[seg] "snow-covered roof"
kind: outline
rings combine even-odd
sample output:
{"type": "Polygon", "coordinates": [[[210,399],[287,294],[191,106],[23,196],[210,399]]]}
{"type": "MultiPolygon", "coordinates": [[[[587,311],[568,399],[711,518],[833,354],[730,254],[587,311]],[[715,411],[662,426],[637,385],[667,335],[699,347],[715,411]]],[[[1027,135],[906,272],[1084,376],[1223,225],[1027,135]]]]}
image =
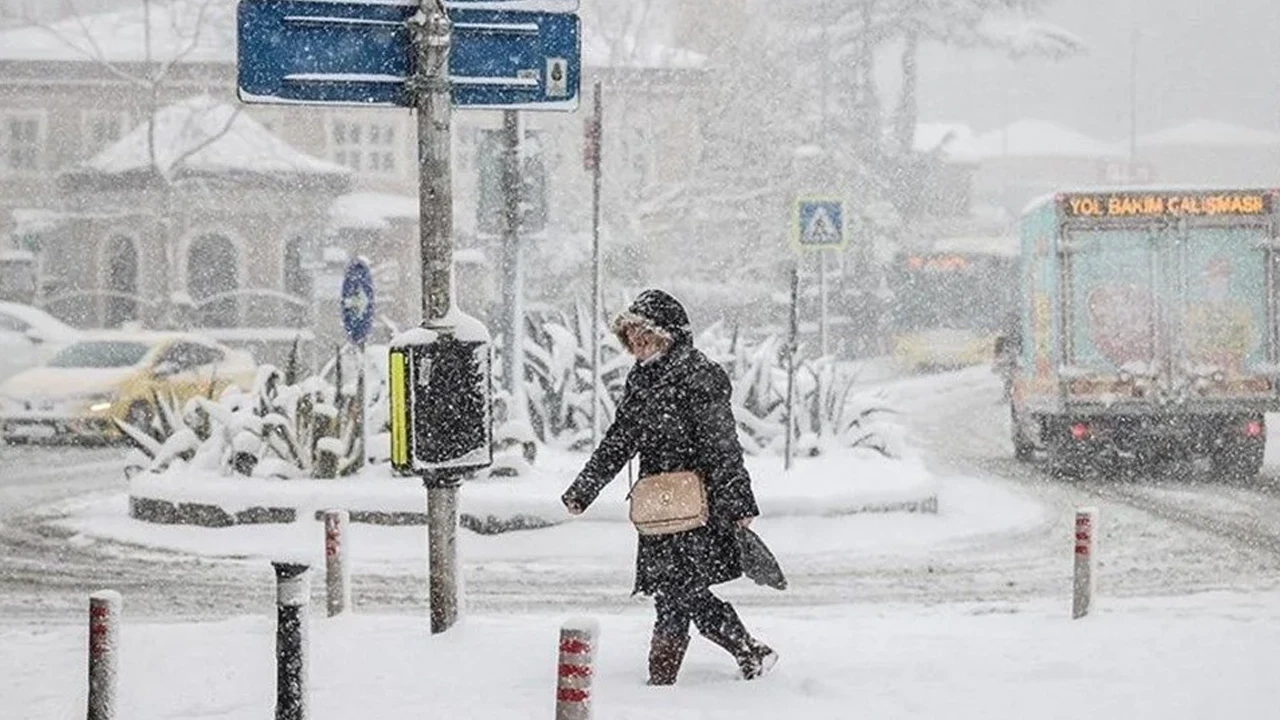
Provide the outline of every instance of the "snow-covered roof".
{"type": "Polygon", "coordinates": [[[391,220],[402,219],[417,219],[419,215],[419,199],[411,196],[376,192],[357,192],[341,196],[334,201],[330,210],[330,224],[333,229],[385,229],[391,220]]]}
{"type": "MultiPolygon", "coordinates": [[[[307,154],[292,147],[236,107],[222,103],[207,95],[200,95],[159,110],[154,119],[155,166],[166,174],[178,170],[197,174],[235,172],[281,175],[316,175],[349,176],[349,168],[307,154]]],[[[124,137],[89,160],[79,169],[106,174],[121,174],[151,168],[151,134],[145,121],[124,137]]]]}
{"type": "MultiPolygon", "coordinates": [[[[76,16],[43,25],[0,30],[0,61],[49,61],[133,63],[151,60],[166,62],[235,64],[237,55],[236,26],[236,0],[156,0],[150,6],[149,19],[141,1],[120,10],[76,16]],[[150,25],[150,53],[146,29],[150,25]]],[[[704,66],[707,58],[697,53],[671,47],[652,33],[643,31],[614,33],[583,19],[582,59],[587,67],[621,67],[659,69],[686,69],[704,66]]]]}
{"type": "Polygon", "coordinates": [[[138,2],[120,10],[79,15],[39,26],[31,26],[0,32],[0,60],[51,61],[104,61],[114,63],[145,62],[149,57],[158,61],[206,62],[217,63],[234,62],[236,51],[235,0],[172,0],[152,3],[148,14],[144,3],[138,2]],[[147,31],[150,26],[150,51],[148,55],[147,31]]]}
{"type": "Polygon", "coordinates": [[[1280,134],[1208,119],[1195,119],[1184,124],[1151,133],[1140,135],[1137,139],[1138,145],[1147,147],[1168,146],[1234,146],[1239,147],[1280,146],[1280,134]]]}
{"type": "Polygon", "coordinates": [[[1005,127],[979,135],[974,142],[975,151],[983,158],[1016,157],[1105,158],[1127,155],[1125,150],[1114,144],[1095,139],[1066,126],[1054,122],[1024,118],[1005,127]]]}
{"type": "Polygon", "coordinates": [[[969,126],[956,123],[919,123],[916,127],[913,143],[913,150],[922,154],[941,150],[942,157],[949,161],[959,163],[970,163],[979,161],[979,154],[974,144],[974,134],[969,126]]]}
{"type": "Polygon", "coordinates": [[[1013,15],[988,18],[981,22],[975,30],[976,35],[982,42],[1006,49],[1013,57],[1034,56],[1056,58],[1064,58],[1086,51],[1087,45],[1081,37],[1060,26],[1034,19],[1013,15]]]}

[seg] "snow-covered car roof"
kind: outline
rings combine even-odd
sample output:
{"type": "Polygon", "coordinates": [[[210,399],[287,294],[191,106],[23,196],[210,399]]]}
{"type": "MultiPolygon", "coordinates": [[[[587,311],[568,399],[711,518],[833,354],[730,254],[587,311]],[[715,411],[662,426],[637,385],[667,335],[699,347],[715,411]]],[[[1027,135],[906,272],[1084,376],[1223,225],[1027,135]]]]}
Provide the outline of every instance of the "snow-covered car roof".
{"type": "Polygon", "coordinates": [[[14,302],[0,301],[0,311],[27,323],[33,327],[38,328],[43,334],[52,339],[74,339],[83,335],[81,331],[67,324],[44,311],[29,305],[14,302]]]}

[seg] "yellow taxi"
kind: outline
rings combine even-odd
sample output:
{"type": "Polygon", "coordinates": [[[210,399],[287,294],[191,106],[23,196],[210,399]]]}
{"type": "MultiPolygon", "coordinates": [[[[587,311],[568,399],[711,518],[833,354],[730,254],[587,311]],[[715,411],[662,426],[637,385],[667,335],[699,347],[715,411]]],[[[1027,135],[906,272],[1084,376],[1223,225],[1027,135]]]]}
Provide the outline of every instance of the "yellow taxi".
{"type": "Polygon", "coordinates": [[[894,340],[894,359],[901,370],[913,373],[925,373],[959,369],[992,362],[995,346],[995,334],[962,330],[937,329],[920,332],[898,335],[894,340]]]}
{"type": "Polygon", "coordinates": [[[91,332],[54,354],[45,365],[21,372],[0,384],[0,428],[5,442],[57,441],[114,441],[122,436],[114,421],[121,420],[143,428],[151,425],[157,411],[154,405],[153,390],[162,397],[173,396],[181,402],[198,395],[218,394],[229,385],[250,389],[257,369],[253,356],[192,333],[160,332],[107,332],[91,332]]]}

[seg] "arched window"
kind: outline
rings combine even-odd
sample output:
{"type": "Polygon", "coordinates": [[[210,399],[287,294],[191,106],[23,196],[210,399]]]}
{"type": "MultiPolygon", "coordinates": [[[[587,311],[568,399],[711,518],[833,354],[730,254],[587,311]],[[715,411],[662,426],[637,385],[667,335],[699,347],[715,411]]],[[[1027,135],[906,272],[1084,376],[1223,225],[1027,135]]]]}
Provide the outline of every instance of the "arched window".
{"type": "Polygon", "coordinates": [[[138,258],[136,249],[132,240],[124,236],[115,236],[109,242],[106,258],[106,288],[109,293],[106,298],[104,322],[104,327],[115,328],[138,319],[138,303],[136,298],[138,290],[138,258]]]}
{"type": "Polygon", "coordinates": [[[187,277],[188,292],[195,304],[197,324],[202,327],[233,327],[239,323],[238,302],[234,293],[239,289],[238,259],[236,249],[230,240],[221,235],[205,235],[196,239],[191,245],[188,256],[187,277]]]}

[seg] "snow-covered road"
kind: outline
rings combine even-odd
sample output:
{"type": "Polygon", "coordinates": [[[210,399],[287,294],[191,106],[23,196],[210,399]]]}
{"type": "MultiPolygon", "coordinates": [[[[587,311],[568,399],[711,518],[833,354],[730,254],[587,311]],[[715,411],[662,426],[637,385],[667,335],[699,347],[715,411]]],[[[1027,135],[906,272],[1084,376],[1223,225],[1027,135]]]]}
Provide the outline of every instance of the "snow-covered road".
{"type": "MultiPolygon", "coordinates": [[[[1000,385],[988,368],[976,368],[957,373],[897,382],[886,388],[912,420],[915,438],[938,468],[1003,480],[1036,498],[1047,510],[1047,522],[1036,531],[1027,533],[1018,546],[1007,548],[1009,561],[1028,553],[1039,558],[1052,553],[1064,564],[1074,508],[1087,505],[1100,509],[1100,591],[1117,595],[1169,594],[1221,588],[1273,588],[1280,584],[1280,471],[1275,462],[1280,436],[1269,437],[1268,465],[1262,477],[1248,485],[1226,484],[1190,470],[1169,474],[1098,478],[1075,482],[1053,479],[1036,467],[1012,461],[1006,404],[1000,401],[1000,385]]],[[[1034,582],[1035,572],[1029,566],[1023,582],[1034,582]]]]}
{"type": "MultiPolygon", "coordinates": [[[[760,532],[792,550],[783,558],[793,586],[784,594],[736,582],[725,593],[744,605],[820,605],[866,602],[930,604],[1067,597],[1069,591],[1071,515],[1077,505],[1096,505],[1101,513],[1099,593],[1128,596],[1180,594],[1208,589],[1259,590],[1280,587],[1280,495],[1272,478],[1254,487],[1223,486],[1192,477],[1063,483],[1011,460],[999,383],[988,369],[885,382],[878,386],[900,409],[915,440],[945,480],[940,495],[941,517],[873,516],[813,520],[761,519],[760,532]],[[938,532],[938,523],[966,524],[974,523],[974,532],[938,532]]],[[[120,492],[120,452],[26,448],[6,450],[0,485],[0,619],[80,620],[87,592],[107,585],[126,593],[132,617],[225,617],[270,608],[273,587],[269,568],[261,560],[204,558],[87,539],[45,523],[53,507],[76,495],[120,492]]],[[[469,608],[506,611],[620,608],[644,603],[630,597],[631,541],[611,531],[557,528],[529,543],[515,537],[484,538],[463,533],[462,559],[469,608]],[[574,551],[556,553],[556,542],[574,551]]],[[[425,607],[426,575],[374,565],[355,570],[355,602],[367,611],[425,607]]]]}

